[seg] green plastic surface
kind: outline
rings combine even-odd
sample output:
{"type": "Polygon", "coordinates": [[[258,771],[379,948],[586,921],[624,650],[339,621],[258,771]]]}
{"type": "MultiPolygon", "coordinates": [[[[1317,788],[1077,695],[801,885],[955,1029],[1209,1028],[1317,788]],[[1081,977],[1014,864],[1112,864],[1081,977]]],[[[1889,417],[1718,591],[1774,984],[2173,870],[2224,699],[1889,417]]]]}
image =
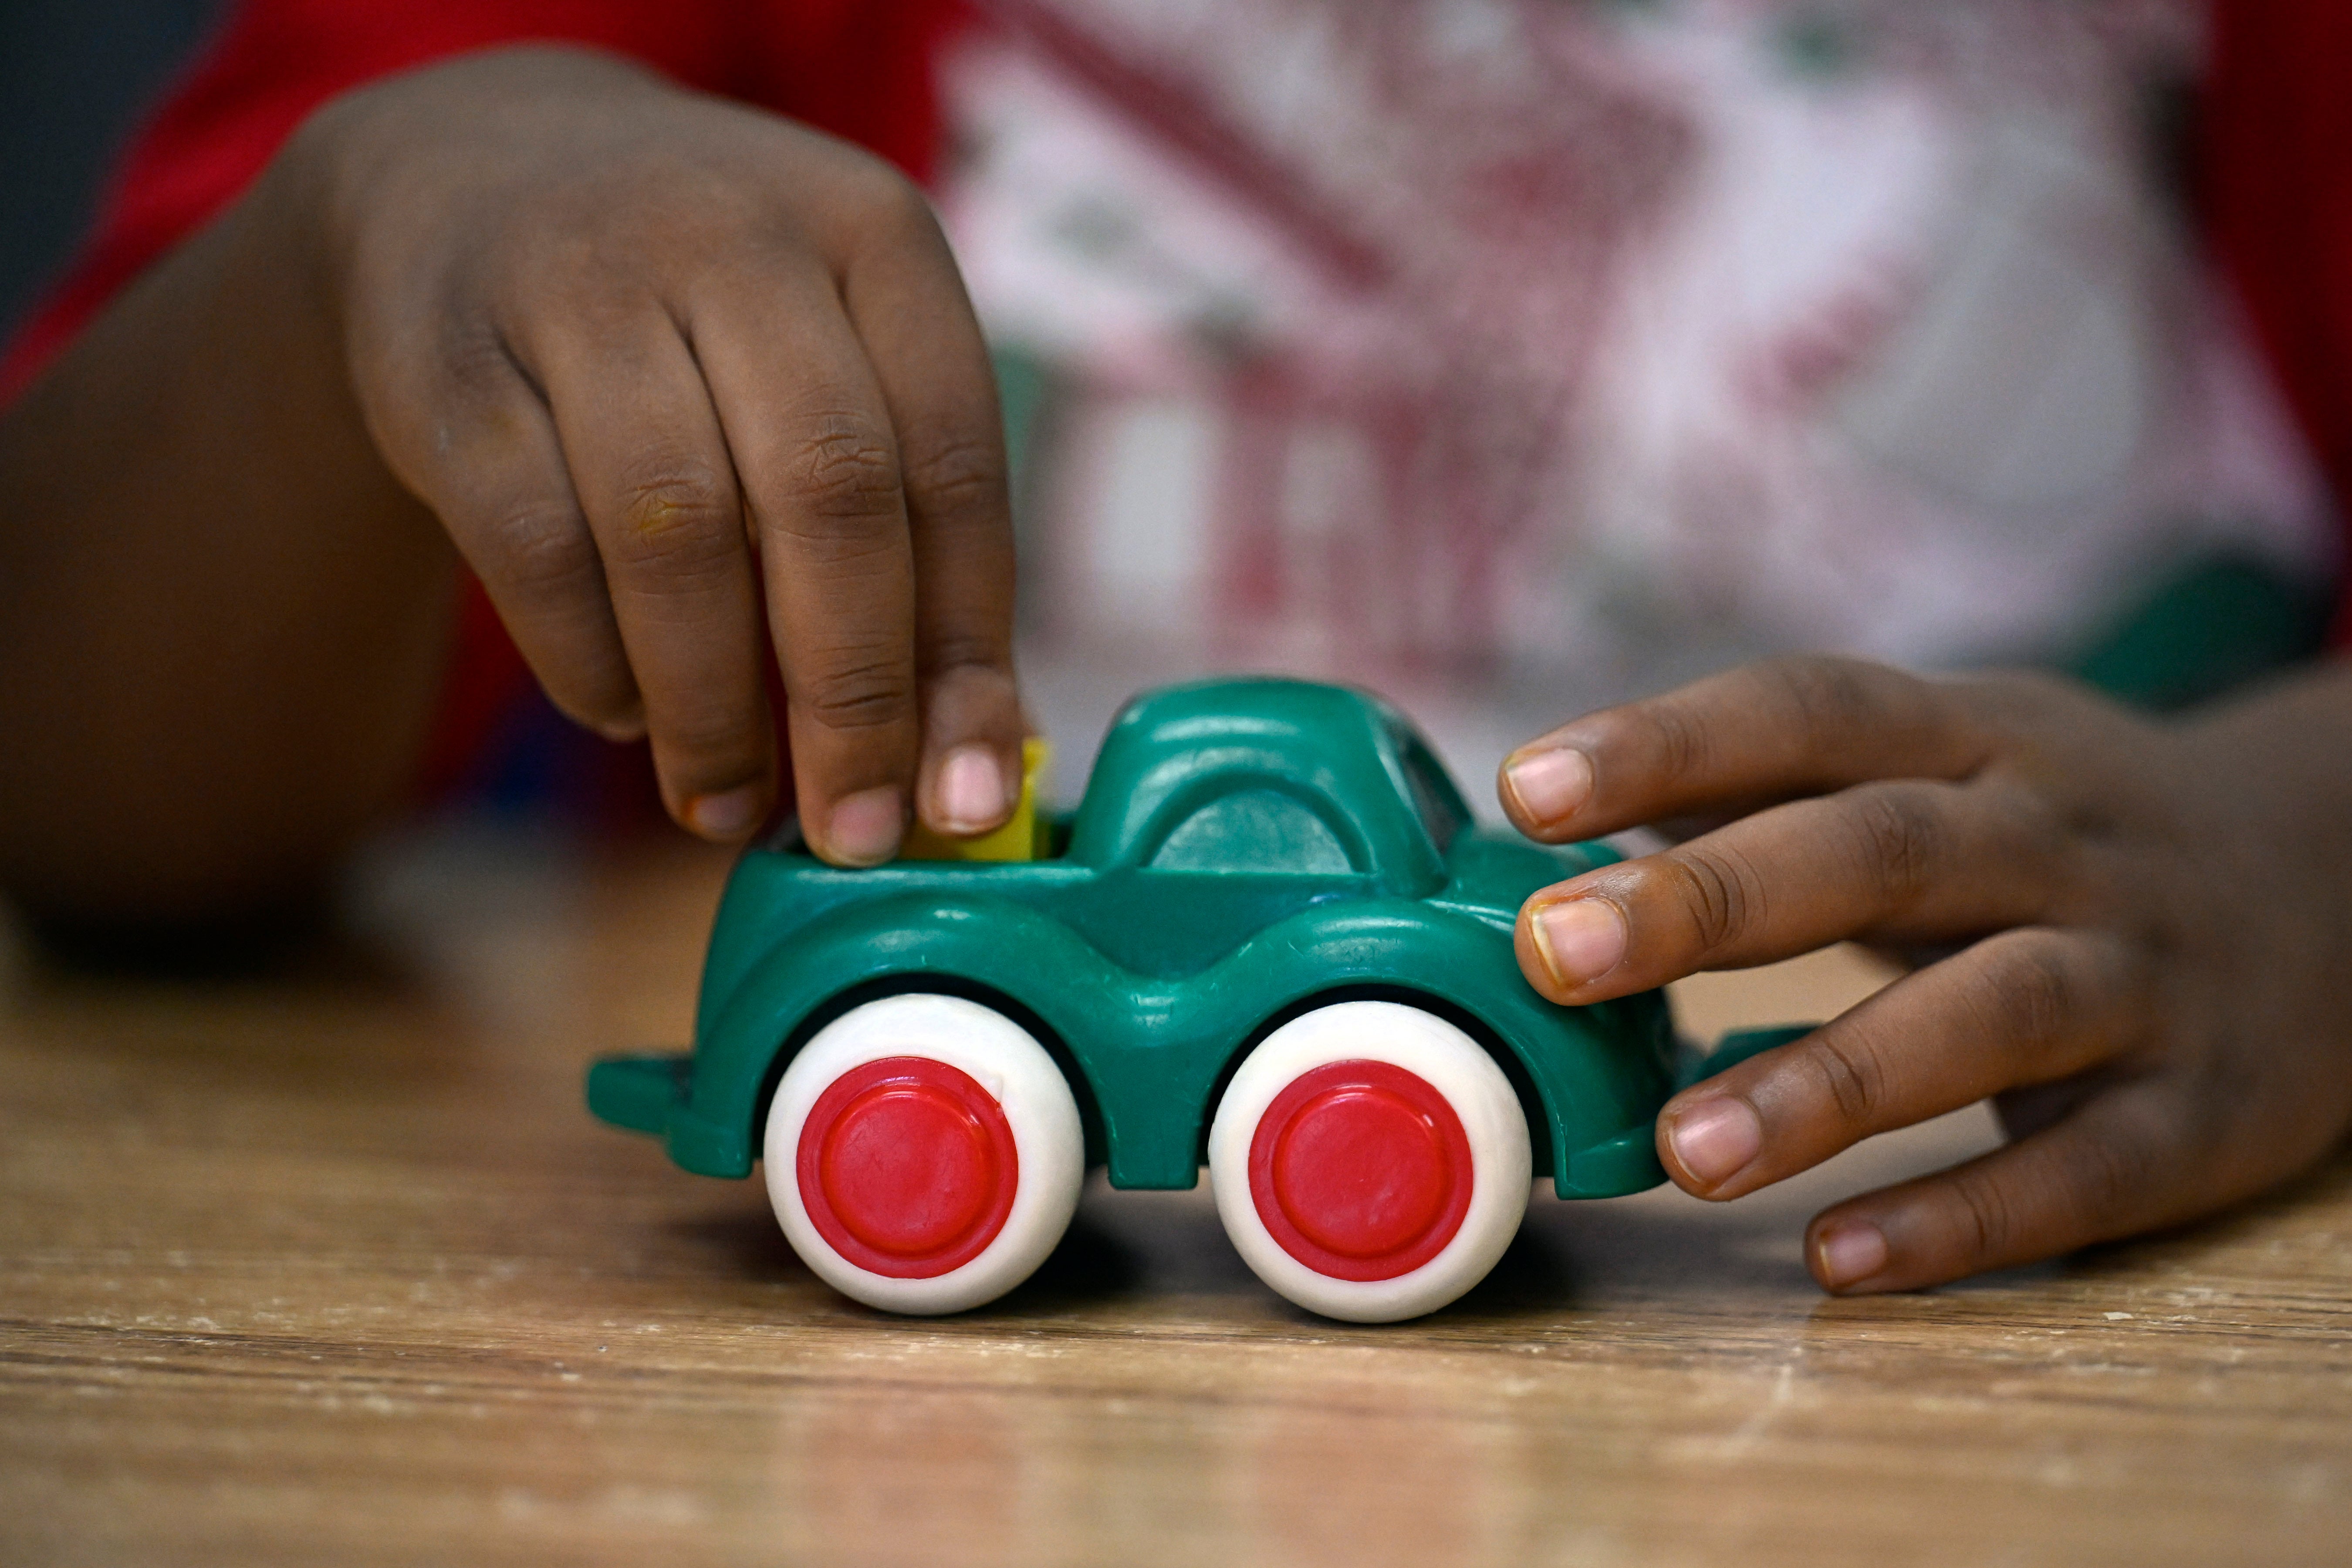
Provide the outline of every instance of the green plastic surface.
{"type": "Polygon", "coordinates": [[[1520,977],[1510,938],[1518,904],[1534,889],[1615,858],[1601,845],[1551,848],[1474,825],[1454,784],[1402,716],[1375,699],[1345,689],[1282,680],[1225,680],[1161,689],[1134,700],[1111,728],[1078,811],[1050,823],[1051,857],[1025,862],[909,862],[845,871],[819,863],[791,837],[744,854],[722,899],[705,965],[692,1058],[612,1058],[590,1073],[591,1109],[615,1125],[661,1132],[676,1163],[698,1173],[739,1178],[751,1172],[772,1087],[798,1046],[846,1008],[881,994],[925,988],[963,994],[1002,1008],[1040,1037],[1072,1076],[1094,1158],[1120,1188],[1193,1187],[1217,1092],[1246,1047],[1288,1016],[1326,1001],[1375,995],[1413,1002],[1455,1020],[1493,1049],[1527,1104],[1538,1162],[1563,1196],[1614,1196],[1660,1183],[1651,1124],[1673,1086],[1672,1034],[1663,996],[1654,993],[1578,1009],[1546,1003],[1520,977]]]}
{"type": "Polygon", "coordinates": [[[629,1130],[659,1134],[665,1131],[670,1112],[684,1098],[689,1087],[692,1058],[682,1054],[617,1056],[597,1061],[591,1068],[587,1089],[590,1109],[601,1120],[629,1130]]]}
{"type": "Polygon", "coordinates": [[[2224,553],[2192,562],[2158,584],[2070,665],[2075,675],[2124,701],[2165,711],[2186,709],[2315,656],[2324,647],[2337,600],[2332,579],[2291,574],[2271,561],[2224,553]]]}
{"type": "Polygon", "coordinates": [[[1676,1091],[1717,1075],[1747,1059],[1801,1039],[1821,1026],[1808,1023],[1727,1032],[1713,1049],[1703,1056],[1692,1056],[1676,1071],[1676,1091]]]}

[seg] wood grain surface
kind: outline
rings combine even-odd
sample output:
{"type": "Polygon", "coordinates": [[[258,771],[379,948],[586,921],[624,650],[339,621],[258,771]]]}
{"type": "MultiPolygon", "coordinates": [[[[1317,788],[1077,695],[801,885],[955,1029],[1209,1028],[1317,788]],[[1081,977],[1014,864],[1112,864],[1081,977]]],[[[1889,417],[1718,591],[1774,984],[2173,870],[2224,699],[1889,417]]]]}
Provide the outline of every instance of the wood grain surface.
{"type": "MultiPolygon", "coordinates": [[[[888,1320],[817,1285],[782,1245],[757,1184],[696,1179],[584,1114],[579,1076],[593,1053],[686,1037],[696,963],[724,861],[684,849],[573,857],[556,848],[459,836],[391,855],[363,883],[361,944],[274,979],[174,984],[68,976],[18,961],[0,985],[0,1563],[626,1563],[1221,1564],[2343,1563],[2352,1560],[2352,1163],[2206,1226],[1927,1295],[1831,1302],[1799,1267],[1800,1226],[1829,1197],[1985,1148],[1993,1132],[1980,1110],[1880,1142],[1782,1191],[1713,1207],[1666,1191],[1599,1205],[1539,1200],[1496,1275],[1453,1309],[1402,1327],[1339,1326],[1287,1309],[1240,1267],[1201,1193],[1088,1194],[1071,1237],[1034,1280],[992,1309],[942,1321],[888,1320]]],[[[1792,969],[1703,980],[1677,999],[1692,1028],[1787,1020],[1850,1002],[1881,976],[1835,953],[1792,969]]]]}

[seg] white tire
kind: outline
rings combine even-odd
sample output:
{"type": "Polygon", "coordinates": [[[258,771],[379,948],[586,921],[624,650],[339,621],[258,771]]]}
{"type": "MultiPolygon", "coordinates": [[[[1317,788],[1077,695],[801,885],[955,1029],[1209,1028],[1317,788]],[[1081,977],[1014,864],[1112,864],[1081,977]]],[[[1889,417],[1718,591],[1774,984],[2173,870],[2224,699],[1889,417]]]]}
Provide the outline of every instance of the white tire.
{"type": "Polygon", "coordinates": [[[887,1311],[925,1315],[959,1311],[993,1300],[1026,1279],[1061,1239],[1076,1209],[1084,1171],[1083,1133],[1076,1102],[1059,1067],[1035,1038],[1002,1014],[963,998],[912,992],[858,1005],[818,1032],[786,1068],[772,1103],[764,1141],[765,1183],[788,1242],[814,1272],[846,1296],[887,1311]]]}
{"type": "Polygon", "coordinates": [[[1392,1321],[1423,1314],[1454,1300],[1487,1274],[1523,1220],[1531,1184],[1530,1143],[1523,1110],[1507,1079],[1486,1050],[1459,1028],[1426,1011],[1393,1002],[1357,1001],[1321,1006],[1275,1029],[1240,1065],[1217,1109],[1208,1145],[1212,1184],[1221,1218],[1239,1252],[1262,1280],[1292,1302],[1329,1318],[1365,1322],[1392,1321]]]}

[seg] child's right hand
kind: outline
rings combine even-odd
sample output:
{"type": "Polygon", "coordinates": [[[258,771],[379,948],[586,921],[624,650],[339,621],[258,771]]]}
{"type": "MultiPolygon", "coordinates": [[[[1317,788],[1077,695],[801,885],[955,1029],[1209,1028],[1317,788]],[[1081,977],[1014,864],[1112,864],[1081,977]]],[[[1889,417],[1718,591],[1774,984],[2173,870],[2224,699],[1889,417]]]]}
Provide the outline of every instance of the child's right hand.
{"type": "Polygon", "coordinates": [[[940,831],[968,836],[1004,820],[1015,798],[1024,725],[1011,661],[1013,551],[999,413],[984,347],[947,245],[921,194],[880,160],[796,124],[680,89],[621,61],[579,52],[530,48],[478,56],[369,87],[314,116],[288,155],[324,213],[324,261],[359,403],[385,462],[439,516],[556,705],[609,737],[648,735],[667,808],[681,824],[718,840],[752,832],[776,800],[778,757],[764,678],[770,645],[782,673],[797,803],[811,846],[837,864],[872,864],[893,855],[911,808],[940,831]]]}

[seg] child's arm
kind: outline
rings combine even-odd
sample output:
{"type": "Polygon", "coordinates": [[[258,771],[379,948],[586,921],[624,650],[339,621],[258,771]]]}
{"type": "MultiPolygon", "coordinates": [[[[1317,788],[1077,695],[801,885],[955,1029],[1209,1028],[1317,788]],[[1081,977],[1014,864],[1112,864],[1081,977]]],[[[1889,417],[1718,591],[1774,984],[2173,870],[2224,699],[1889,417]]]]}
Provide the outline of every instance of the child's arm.
{"type": "Polygon", "coordinates": [[[1674,848],[1544,889],[1528,901],[1517,931],[1522,968],[1546,996],[1578,1004],[1619,995],[1699,971],[1769,963],[1845,938],[1945,953],[1804,1039],[1685,1090],[1660,1118],[1660,1152],[1679,1185],[1708,1198],[1736,1197],[1811,1166],[1859,1140],[1994,1095],[2014,1143],[1956,1169],[1842,1203],[1814,1219],[1806,1252],[1820,1282],[1841,1292],[1916,1288],[2194,1217],[2277,1182],[2323,1155],[2352,1119],[2352,670],[2340,665],[2185,723],[2152,723],[2066,683],[2030,678],[1933,682],[1860,663],[1811,658],[1751,667],[1573,722],[1513,753],[1500,789],[1522,829],[1552,841],[1680,818],[1717,825],[1674,848]]]}
{"type": "Polygon", "coordinates": [[[0,425],[0,881],[39,906],[100,915],[171,916],[263,900],[310,877],[408,784],[440,678],[454,543],[559,707],[609,735],[649,734],[666,802],[681,823],[720,840],[748,834],[777,796],[777,756],[762,670],[781,662],[797,804],[818,852],[843,863],[887,858],[910,810],[950,833],[990,828],[1011,809],[1024,731],[1011,662],[1012,552],[998,414],[983,347],[948,249],[919,193],[877,159],[772,116],[685,92],[615,58],[532,48],[478,56],[369,87],[315,115],[242,201],[127,290],[0,425]]]}

